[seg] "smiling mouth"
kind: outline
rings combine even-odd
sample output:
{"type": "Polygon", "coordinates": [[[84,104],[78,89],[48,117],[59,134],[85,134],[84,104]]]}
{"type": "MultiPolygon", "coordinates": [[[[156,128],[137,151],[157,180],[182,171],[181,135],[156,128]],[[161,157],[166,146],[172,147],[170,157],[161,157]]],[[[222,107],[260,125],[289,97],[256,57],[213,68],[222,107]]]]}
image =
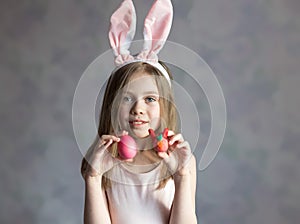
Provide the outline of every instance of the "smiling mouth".
{"type": "Polygon", "coordinates": [[[133,121],[129,121],[129,124],[133,126],[138,126],[143,125],[149,123],[147,121],[139,120],[131,120],[133,121]]]}

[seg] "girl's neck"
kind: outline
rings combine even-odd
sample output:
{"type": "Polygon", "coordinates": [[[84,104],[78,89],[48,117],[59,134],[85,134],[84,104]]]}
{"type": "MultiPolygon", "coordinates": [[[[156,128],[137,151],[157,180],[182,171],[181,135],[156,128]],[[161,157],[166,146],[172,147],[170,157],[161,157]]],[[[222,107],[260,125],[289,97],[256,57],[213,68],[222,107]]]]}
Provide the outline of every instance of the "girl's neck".
{"type": "Polygon", "coordinates": [[[148,150],[153,148],[153,144],[152,140],[150,136],[148,136],[144,138],[136,138],[135,140],[137,145],[137,149],[140,151],[148,150]]]}
{"type": "Polygon", "coordinates": [[[126,162],[125,165],[131,172],[138,173],[143,173],[148,172],[152,170],[161,162],[161,158],[158,157],[156,152],[152,149],[147,149],[149,150],[139,150],[137,154],[134,158],[132,162],[126,162]]]}

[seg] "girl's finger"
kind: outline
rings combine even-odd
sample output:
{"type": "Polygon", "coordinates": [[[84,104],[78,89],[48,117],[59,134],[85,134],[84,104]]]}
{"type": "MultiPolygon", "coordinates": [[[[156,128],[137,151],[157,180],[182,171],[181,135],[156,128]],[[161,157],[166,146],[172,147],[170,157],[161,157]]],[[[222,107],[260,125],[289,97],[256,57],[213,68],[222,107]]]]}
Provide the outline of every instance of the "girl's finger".
{"type": "Polygon", "coordinates": [[[114,140],[110,139],[103,145],[104,149],[106,149],[114,142],[112,141],[114,140]]]}
{"type": "Polygon", "coordinates": [[[159,152],[157,153],[160,158],[165,159],[169,156],[166,152],[159,152]]]}
{"type": "Polygon", "coordinates": [[[175,134],[172,130],[168,130],[167,136],[170,137],[174,136],[175,134]]]}
{"type": "Polygon", "coordinates": [[[107,144],[109,140],[116,141],[114,142],[119,142],[120,140],[121,139],[117,137],[112,135],[105,135],[101,136],[101,137],[98,144],[98,148],[101,148],[107,144]]]}
{"type": "Polygon", "coordinates": [[[178,148],[183,148],[190,149],[189,143],[186,141],[183,142],[177,145],[178,148]]]}
{"type": "Polygon", "coordinates": [[[121,134],[121,136],[128,135],[128,131],[123,130],[121,134]]]}
{"type": "Polygon", "coordinates": [[[117,142],[120,141],[120,138],[113,135],[102,135],[101,138],[102,141],[105,140],[103,141],[107,140],[112,139],[112,140],[117,142]]]}
{"type": "Polygon", "coordinates": [[[183,136],[181,134],[177,134],[173,136],[172,136],[169,142],[169,145],[172,145],[176,142],[180,143],[184,142],[183,136]]]}

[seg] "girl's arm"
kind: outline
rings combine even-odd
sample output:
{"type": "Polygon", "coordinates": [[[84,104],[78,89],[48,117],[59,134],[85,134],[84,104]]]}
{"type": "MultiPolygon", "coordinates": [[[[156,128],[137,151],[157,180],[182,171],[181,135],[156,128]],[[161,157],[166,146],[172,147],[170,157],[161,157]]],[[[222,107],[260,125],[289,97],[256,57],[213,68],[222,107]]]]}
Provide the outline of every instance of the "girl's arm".
{"type": "Polygon", "coordinates": [[[89,176],[85,178],[85,195],[84,216],[84,224],[111,224],[109,209],[108,210],[107,200],[106,196],[105,191],[101,186],[102,182],[102,176],[97,176],[93,177],[89,176]]]}
{"type": "Polygon", "coordinates": [[[179,173],[179,172],[174,175],[175,190],[175,194],[171,211],[170,219],[169,224],[180,224],[184,223],[195,224],[197,223],[197,219],[195,209],[196,185],[196,165],[195,158],[196,157],[192,156],[188,165],[187,163],[186,171],[179,173]]]}
{"type": "Polygon", "coordinates": [[[119,142],[120,140],[118,137],[110,135],[102,135],[98,142],[93,146],[90,149],[85,157],[82,162],[81,170],[85,183],[85,194],[84,217],[84,224],[109,224],[111,223],[109,210],[106,196],[105,191],[102,187],[102,178],[105,172],[112,168],[116,161],[115,160],[108,151],[108,149],[112,144],[114,142],[119,142]]]}
{"type": "Polygon", "coordinates": [[[195,209],[196,183],[196,161],[194,156],[192,153],[188,142],[184,140],[183,136],[180,134],[176,134],[172,131],[168,131],[169,143],[169,148],[167,152],[158,152],[158,155],[163,158],[171,173],[174,173],[175,193],[171,211],[169,224],[179,224],[186,223],[193,224],[197,223],[197,219],[195,209]]]}

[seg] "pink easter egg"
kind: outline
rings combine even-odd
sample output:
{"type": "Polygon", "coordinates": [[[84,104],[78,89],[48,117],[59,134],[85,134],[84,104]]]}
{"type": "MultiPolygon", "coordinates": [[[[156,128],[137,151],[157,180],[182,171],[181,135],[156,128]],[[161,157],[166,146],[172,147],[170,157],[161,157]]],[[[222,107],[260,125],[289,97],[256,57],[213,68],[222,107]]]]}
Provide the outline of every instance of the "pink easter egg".
{"type": "Polygon", "coordinates": [[[129,159],[134,158],[137,152],[137,146],[135,141],[132,137],[128,135],[125,135],[121,137],[120,142],[118,142],[118,152],[121,158],[124,159],[129,159]]]}

